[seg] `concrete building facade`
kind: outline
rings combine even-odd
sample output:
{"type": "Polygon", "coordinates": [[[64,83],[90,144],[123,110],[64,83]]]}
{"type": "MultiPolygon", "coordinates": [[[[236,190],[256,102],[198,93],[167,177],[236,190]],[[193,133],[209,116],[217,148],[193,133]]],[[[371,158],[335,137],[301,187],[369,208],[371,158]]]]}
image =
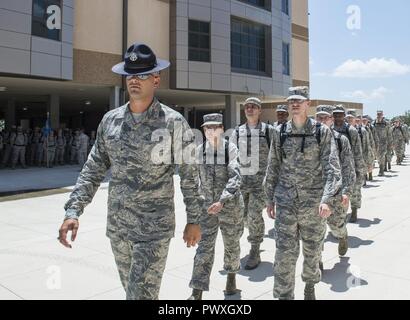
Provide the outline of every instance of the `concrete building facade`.
{"type": "Polygon", "coordinates": [[[1,0],[0,5],[0,120],[4,121],[7,127],[16,124],[26,127],[42,126],[49,111],[53,128],[66,127],[85,127],[88,132],[95,129],[105,112],[122,104],[127,99],[124,80],[111,72],[111,67],[122,60],[122,56],[128,46],[136,41],[148,44],[156,53],[158,57],[171,60],[171,68],[163,72],[158,98],[183,114],[194,128],[202,125],[202,114],[213,111],[224,113],[227,127],[235,127],[241,120],[241,109],[243,101],[250,95],[259,97],[265,102],[264,115],[266,120],[274,121],[273,104],[282,101],[291,85],[309,85],[309,55],[308,0],[65,0],[1,0]]]}

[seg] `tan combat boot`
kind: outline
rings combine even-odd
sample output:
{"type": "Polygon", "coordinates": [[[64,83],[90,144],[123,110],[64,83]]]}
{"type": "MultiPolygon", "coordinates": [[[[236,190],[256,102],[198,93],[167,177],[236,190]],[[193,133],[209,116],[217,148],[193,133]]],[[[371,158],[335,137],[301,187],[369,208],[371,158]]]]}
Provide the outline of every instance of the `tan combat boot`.
{"type": "Polygon", "coordinates": [[[260,245],[252,245],[251,248],[249,255],[249,257],[245,266],[245,270],[251,270],[255,269],[259,265],[261,261],[260,254],[260,245]]]}
{"type": "Polygon", "coordinates": [[[354,223],[357,221],[357,210],[359,209],[355,208],[352,208],[352,211],[351,216],[349,222],[354,223]]]}
{"type": "Polygon", "coordinates": [[[316,300],[315,293],[314,284],[310,283],[306,283],[304,291],[304,300],[316,300]]]}
{"type": "Polygon", "coordinates": [[[348,248],[348,238],[347,236],[343,238],[341,238],[339,239],[338,252],[340,256],[344,256],[347,252],[348,248]]]}
{"type": "Polygon", "coordinates": [[[228,273],[226,285],[225,294],[229,296],[231,295],[235,295],[238,291],[236,285],[236,273],[228,273]]]}
{"type": "Polygon", "coordinates": [[[202,292],[204,291],[197,289],[193,289],[191,296],[186,300],[202,300],[202,292]]]}

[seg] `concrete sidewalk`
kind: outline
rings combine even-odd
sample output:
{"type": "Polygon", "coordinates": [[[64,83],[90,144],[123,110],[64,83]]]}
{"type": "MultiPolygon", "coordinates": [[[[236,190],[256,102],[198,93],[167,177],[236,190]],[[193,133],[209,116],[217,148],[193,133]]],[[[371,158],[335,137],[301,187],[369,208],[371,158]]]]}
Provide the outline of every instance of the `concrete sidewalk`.
{"type": "MultiPolygon", "coordinates": [[[[125,295],[120,283],[108,240],[105,236],[107,191],[107,184],[103,184],[81,218],[78,238],[71,251],[64,248],[57,242],[58,230],[64,215],[63,206],[69,194],[59,194],[0,203],[0,299],[124,299],[125,295]]],[[[404,166],[393,166],[393,171],[382,178],[376,176],[375,181],[363,190],[363,206],[359,213],[358,223],[348,225],[350,248],[345,258],[338,258],[336,241],[328,237],[323,255],[325,270],[316,293],[318,299],[410,299],[410,212],[409,207],[410,183],[410,159],[406,158],[404,166]]],[[[185,223],[184,206],[179,188],[179,181],[176,177],[176,214],[177,222],[176,235],[171,244],[168,260],[160,294],[161,299],[186,299],[191,291],[188,286],[192,271],[195,249],[186,249],[182,239],[182,233],[185,223]]],[[[262,264],[254,271],[241,270],[237,278],[238,286],[243,291],[230,299],[272,299],[273,277],[272,269],[275,251],[275,241],[267,236],[262,245],[262,264]]],[[[211,290],[203,294],[203,299],[225,299],[223,292],[226,276],[223,270],[223,246],[220,234],[217,241],[215,261],[211,279],[211,290]]],[[[301,257],[297,264],[296,299],[303,299],[303,283],[300,278],[302,262],[301,257]]],[[[242,262],[244,262],[250,247],[246,240],[247,234],[246,229],[242,241],[242,262]]],[[[273,221],[267,219],[265,212],[266,234],[273,226],[273,221]]]]}
{"type": "Polygon", "coordinates": [[[0,170],[0,194],[5,193],[10,193],[20,191],[28,191],[58,188],[61,188],[75,185],[80,169],[80,165],[68,165],[66,166],[57,166],[52,168],[36,167],[31,167],[27,169],[18,169],[14,170],[8,169],[4,169],[0,170]]]}

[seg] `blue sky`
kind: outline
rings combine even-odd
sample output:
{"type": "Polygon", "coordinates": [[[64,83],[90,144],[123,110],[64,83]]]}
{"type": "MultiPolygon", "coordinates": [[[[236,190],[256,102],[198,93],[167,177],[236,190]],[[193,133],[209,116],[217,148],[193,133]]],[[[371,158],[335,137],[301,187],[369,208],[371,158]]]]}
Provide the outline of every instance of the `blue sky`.
{"type": "Polygon", "coordinates": [[[379,108],[383,109],[387,117],[403,114],[406,110],[410,110],[410,20],[408,16],[410,11],[410,0],[394,0],[390,1],[376,0],[309,0],[310,24],[310,68],[311,96],[315,99],[326,99],[359,102],[364,103],[364,112],[374,116],[379,108]],[[354,6],[351,12],[347,13],[349,6],[354,6]]]}

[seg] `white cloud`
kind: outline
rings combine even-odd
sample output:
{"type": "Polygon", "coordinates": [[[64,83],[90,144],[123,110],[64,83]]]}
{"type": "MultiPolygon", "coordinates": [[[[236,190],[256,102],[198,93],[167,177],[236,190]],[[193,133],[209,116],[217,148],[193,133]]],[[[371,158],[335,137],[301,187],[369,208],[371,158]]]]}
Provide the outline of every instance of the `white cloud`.
{"type": "Polygon", "coordinates": [[[383,100],[385,99],[387,94],[391,93],[392,91],[384,87],[380,87],[378,88],[373,90],[369,92],[367,92],[363,90],[358,90],[351,92],[342,92],[341,95],[343,98],[347,98],[356,99],[362,101],[378,101],[383,100]]]}
{"type": "Polygon", "coordinates": [[[333,76],[337,77],[356,78],[370,78],[389,77],[403,75],[410,73],[410,65],[400,64],[397,60],[393,59],[379,58],[373,58],[367,61],[358,60],[354,60],[350,59],[346,61],[334,70],[333,76]]]}

